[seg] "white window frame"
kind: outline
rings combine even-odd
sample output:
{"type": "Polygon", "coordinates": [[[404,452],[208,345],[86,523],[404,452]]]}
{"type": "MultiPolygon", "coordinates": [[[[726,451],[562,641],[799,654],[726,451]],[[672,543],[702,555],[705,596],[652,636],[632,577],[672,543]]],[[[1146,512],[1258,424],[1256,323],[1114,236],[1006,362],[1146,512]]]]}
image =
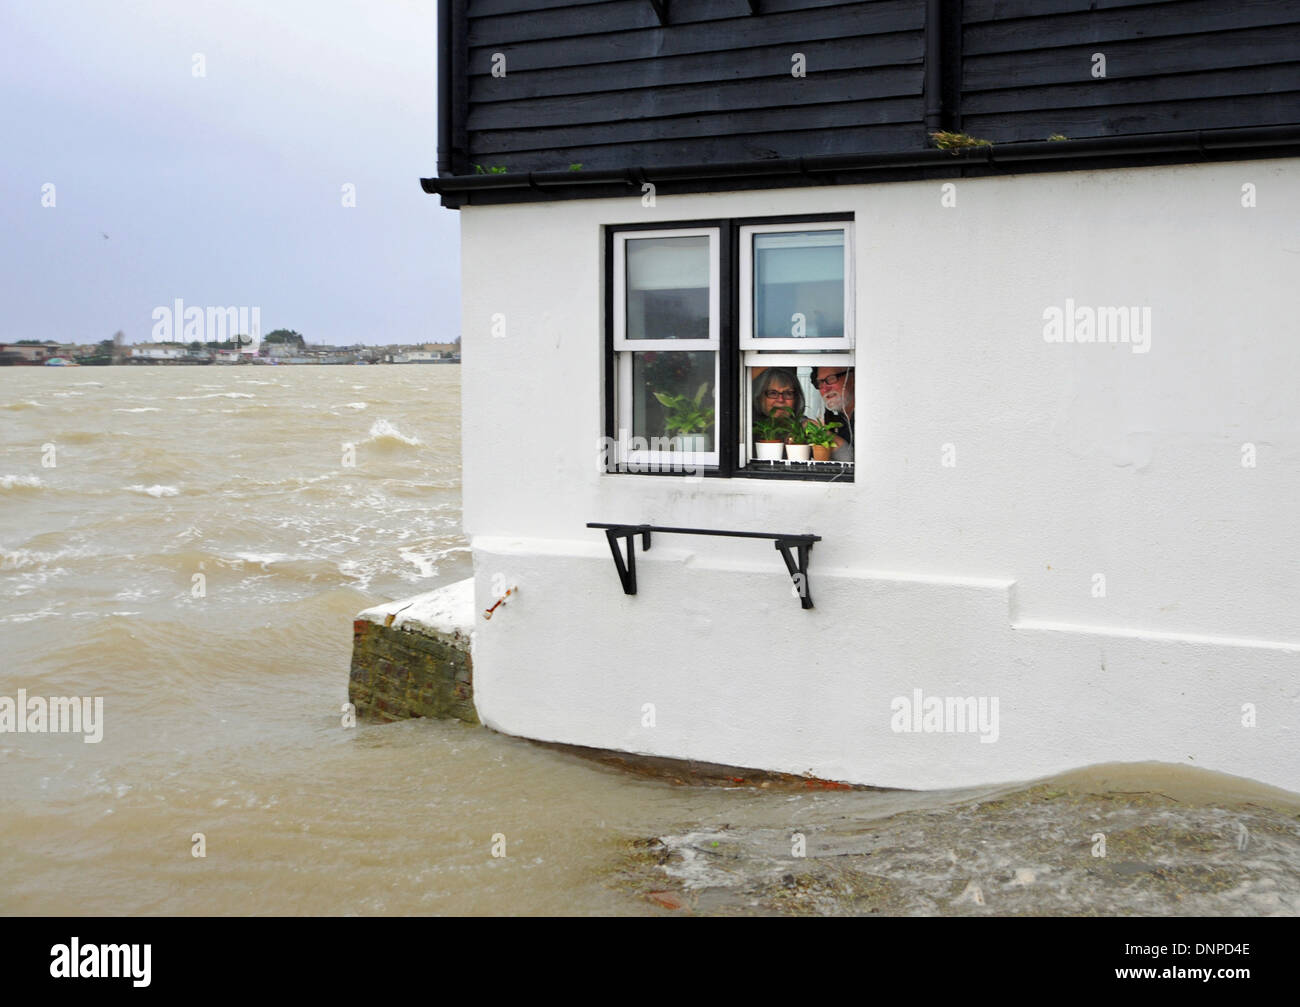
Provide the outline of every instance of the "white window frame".
{"type": "MultiPolygon", "coordinates": [[[[851,351],[819,353],[772,353],[749,350],[742,353],[740,380],[742,397],[741,428],[742,438],[738,446],[738,465],[742,468],[747,467],[751,461],[749,453],[753,437],[753,385],[751,373],[754,367],[784,367],[796,369],[803,366],[819,367],[830,366],[842,366],[854,368],[856,390],[855,353],[851,351]]],[[[853,465],[852,461],[838,464],[853,465]]]]}
{"type": "Polygon", "coordinates": [[[614,348],[616,352],[630,349],[643,350],[720,350],[720,233],[717,227],[667,229],[620,231],[614,234],[613,306],[614,310],[614,348]],[[710,275],[709,280],[709,335],[707,339],[629,339],[626,334],[626,241],[653,238],[677,238],[695,236],[709,236],[710,275]]]}
{"type": "Polygon", "coordinates": [[[744,225],[739,228],[738,282],[739,286],[739,346],[742,351],[761,350],[775,351],[790,350],[849,351],[854,348],[854,302],[855,276],[853,270],[853,222],[848,221],[744,225]],[[753,240],[756,235],[811,231],[844,231],[844,336],[828,338],[759,338],[754,335],[754,273],[753,240]]]}
{"type": "Polygon", "coordinates": [[[648,230],[616,231],[613,236],[613,345],[616,356],[616,414],[619,464],[635,470],[654,472],[717,467],[721,459],[720,445],[723,434],[720,423],[719,395],[721,350],[720,227],[688,227],[648,230]],[[709,243],[709,337],[705,339],[628,339],[626,332],[626,241],[650,238],[708,236],[709,243]],[[634,352],[712,352],[714,359],[713,385],[714,431],[712,450],[703,452],[672,450],[633,450],[629,448],[633,417],[632,388],[634,352]]]}

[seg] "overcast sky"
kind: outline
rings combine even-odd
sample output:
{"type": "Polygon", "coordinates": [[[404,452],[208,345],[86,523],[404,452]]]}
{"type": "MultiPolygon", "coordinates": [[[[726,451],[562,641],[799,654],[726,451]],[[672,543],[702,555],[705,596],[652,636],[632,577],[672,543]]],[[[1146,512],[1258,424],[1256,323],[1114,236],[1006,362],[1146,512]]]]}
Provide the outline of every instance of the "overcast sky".
{"type": "Polygon", "coordinates": [[[260,307],[262,333],[288,327],[319,343],[442,341],[459,333],[459,216],[419,189],[418,178],[436,173],[435,0],[2,0],[0,13],[0,342],[32,337],[90,343],[124,330],[128,343],[150,340],[154,309],[182,298],[186,305],[260,307]],[[342,206],[346,183],[355,185],[355,209],[342,206]],[[53,183],[54,207],[41,206],[45,184],[53,183]],[[206,76],[196,76],[198,53],[206,76]]]}

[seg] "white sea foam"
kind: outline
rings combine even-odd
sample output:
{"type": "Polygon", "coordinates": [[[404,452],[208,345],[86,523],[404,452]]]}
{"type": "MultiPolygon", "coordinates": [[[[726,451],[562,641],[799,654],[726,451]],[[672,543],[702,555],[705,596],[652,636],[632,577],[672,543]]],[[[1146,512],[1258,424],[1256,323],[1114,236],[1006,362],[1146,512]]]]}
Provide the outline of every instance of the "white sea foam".
{"type": "Polygon", "coordinates": [[[157,498],[178,496],[180,493],[179,487],[157,484],[147,487],[142,484],[134,484],[126,487],[128,491],[147,495],[157,498]]]}
{"type": "Polygon", "coordinates": [[[414,548],[407,547],[399,550],[399,554],[403,560],[414,565],[417,569],[419,578],[428,578],[436,575],[438,568],[434,558],[414,548]]]}
{"type": "Polygon", "coordinates": [[[439,561],[453,554],[470,551],[468,546],[455,546],[439,549],[413,546],[399,548],[399,556],[405,561],[415,566],[417,572],[413,574],[409,571],[398,571],[404,580],[412,581],[434,577],[439,573],[439,561]]]}
{"type": "Polygon", "coordinates": [[[125,408],[116,408],[112,411],[123,413],[136,413],[159,412],[162,410],[158,407],[147,407],[125,408]]]}
{"type": "Polygon", "coordinates": [[[44,552],[25,549],[0,552],[0,570],[13,571],[44,566],[53,561],[61,558],[65,554],[59,553],[44,552]]]}
{"type": "Polygon", "coordinates": [[[369,441],[377,443],[401,444],[407,446],[419,446],[422,442],[417,438],[409,437],[401,432],[388,419],[379,419],[374,422],[369,431],[369,441]]]}
{"type": "Polygon", "coordinates": [[[344,408],[350,408],[356,410],[363,410],[367,408],[368,404],[364,402],[352,402],[344,404],[344,408]]]}
{"type": "Polygon", "coordinates": [[[45,485],[39,477],[32,475],[25,475],[5,474],[0,477],[0,489],[7,490],[36,489],[43,488],[45,485]]]}
{"type": "Polygon", "coordinates": [[[237,552],[233,554],[235,560],[260,565],[264,569],[270,564],[292,561],[299,558],[287,553],[273,552],[264,553],[246,552],[237,552]]]}
{"type": "Polygon", "coordinates": [[[59,613],[54,607],[47,607],[40,610],[29,612],[12,614],[0,620],[0,622],[15,623],[23,623],[46,617],[57,616],[59,613]]]}
{"type": "Polygon", "coordinates": [[[204,395],[182,396],[175,396],[176,401],[207,399],[220,397],[238,399],[251,399],[256,397],[253,393],[237,392],[214,392],[204,395]]]}

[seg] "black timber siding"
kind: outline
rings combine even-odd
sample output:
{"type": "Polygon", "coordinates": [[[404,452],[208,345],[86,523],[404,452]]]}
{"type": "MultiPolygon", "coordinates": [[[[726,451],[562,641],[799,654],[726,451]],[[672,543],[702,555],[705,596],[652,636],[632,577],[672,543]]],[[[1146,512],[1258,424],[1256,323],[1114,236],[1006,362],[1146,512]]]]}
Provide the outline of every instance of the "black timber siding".
{"type": "Polygon", "coordinates": [[[1140,2],[1133,0],[964,0],[960,126],[965,133],[996,142],[1043,140],[1057,133],[1072,139],[1177,131],[1300,123],[1300,3],[1283,0],[1172,0],[1140,2]],[[1105,78],[1092,76],[1094,53],[1105,57],[1105,78]]]}
{"type": "MultiPolygon", "coordinates": [[[[1057,133],[1073,141],[1245,127],[1300,126],[1300,0],[672,0],[441,0],[440,102],[439,177],[424,184],[450,203],[609,194],[594,182],[620,172],[630,181],[677,169],[677,192],[777,184],[751,175],[793,162],[802,176],[814,162],[859,157],[905,159],[934,151],[929,134],[937,128],[959,131],[998,145],[1042,141],[1057,133]],[[569,172],[575,185],[542,193],[529,173],[569,172]],[[709,182],[687,181],[687,167],[708,168],[709,182]],[[795,52],[806,59],[806,77],[790,74],[795,52]],[[1093,75],[1095,52],[1105,56],[1105,77],[1093,75]],[[492,73],[503,58],[505,76],[492,73]]],[[[899,167],[890,177],[925,174],[915,165],[899,167]]],[[[1266,152],[1235,146],[1233,156],[1261,156],[1266,152]]],[[[1039,164],[1069,157],[1064,147],[1039,164]]],[[[854,180],[842,173],[819,182],[854,180]]]]}
{"type": "Polygon", "coordinates": [[[761,16],[752,15],[746,0],[680,0],[670,7],[670,25],[663,27],[648,0],[608,0],[596,3],[542,2],[538,0],[467,0],[468,59],[467,162],[461,169],[504,167],[509,171],[567,170],[574,163],[593,171],[635,165],[707,163],[905,148],[923,142],[924,3],[908,0],[845,3],[840,0],[766,0],[761,16]],[[806,78],[792,76],[792,55],[802,52],[810,69],[806,78]],[[496,52],[505,58],[505,77],[491,75],[496,52]]]}

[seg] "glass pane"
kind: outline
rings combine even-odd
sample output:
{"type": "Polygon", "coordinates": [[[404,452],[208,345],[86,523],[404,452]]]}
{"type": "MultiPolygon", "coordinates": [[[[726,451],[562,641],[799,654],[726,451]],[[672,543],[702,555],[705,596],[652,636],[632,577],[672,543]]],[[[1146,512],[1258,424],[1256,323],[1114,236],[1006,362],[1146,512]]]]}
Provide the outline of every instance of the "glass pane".
{"type": "Polygon", "coordinates": [[[844,336],[844,230],[755,234],[753,240],[754,274],[754,331],[757,338],[839,338],[844,336]]]}
{"type": "Polygon", "coordinates": [[[625,244],[626,258],[626,335],[628,339],[709,339],[710,238],[706,235],[628,239],[625,244]]]}
{"type": "Polygon", "coordinates": [[[821,461],[852,462],[854,458],[852,421],[854,413],[853,388],[853,369],[844,365],[826,366],[803,365],[748,368],[751,424],[751,459],[766,461],[821,461]]]}
{"type": "Polygon", "coordinates": [[[715,377],[716,355],[713,351],[671,352],[633,352],[632,365],[632,438],[643,438],[645,443],[632,442],[631,449],[714,451],[716,442],[715,377]]]}

